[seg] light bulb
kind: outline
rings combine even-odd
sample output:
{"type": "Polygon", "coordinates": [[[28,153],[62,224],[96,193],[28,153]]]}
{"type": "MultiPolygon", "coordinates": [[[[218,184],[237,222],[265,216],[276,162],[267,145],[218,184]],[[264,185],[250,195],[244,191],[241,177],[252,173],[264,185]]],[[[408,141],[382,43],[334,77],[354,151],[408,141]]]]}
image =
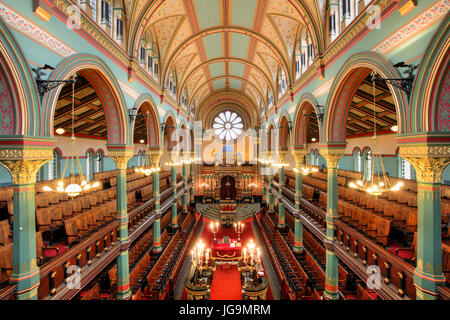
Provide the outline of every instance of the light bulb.
{"type": "Polygon", "coordinates": [[[43,191],[53,191],[53,189],[48,186],[44,186],[43,189],[43,191]]]}
{"type": "Polygon", "coordinates": [[[54,131],[58,134],[61,135],[65,133],[65,130],[62,128],[58,128],[54,131]]]}
{"type": "Polygon", "coordinates": [[[399,126],[395,125],[391,127],[391,130],[394,132],[398,132],[398,127],[399,126]]]}
{"type": "Polygon", "coordinates": [[[357,185],[353,182],[352,182],[348,185],[352,188],[357,188],[357,185]]]}

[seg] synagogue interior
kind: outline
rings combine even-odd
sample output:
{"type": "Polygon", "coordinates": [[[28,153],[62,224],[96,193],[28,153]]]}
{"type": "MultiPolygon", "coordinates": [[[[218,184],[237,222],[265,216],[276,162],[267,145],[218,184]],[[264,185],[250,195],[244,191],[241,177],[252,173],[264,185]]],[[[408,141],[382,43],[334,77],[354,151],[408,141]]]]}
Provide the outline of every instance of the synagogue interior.
{"type": "Polygon", "coordinates": [[[450,0],[0,0],[0,300],[383,300],[450,300],[450,0]]]}

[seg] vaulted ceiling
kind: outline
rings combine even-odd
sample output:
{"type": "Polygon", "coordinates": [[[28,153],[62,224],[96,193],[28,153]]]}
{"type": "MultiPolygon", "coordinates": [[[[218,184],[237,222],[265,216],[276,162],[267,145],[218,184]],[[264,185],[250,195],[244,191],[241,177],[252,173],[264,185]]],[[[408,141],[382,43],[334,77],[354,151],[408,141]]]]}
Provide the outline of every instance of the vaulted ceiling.
{"type": "Polygon", "coordinates": [[[285,72],[288,86],[292,83],[294,76],[294,57],[300,32],[311,34],[314,48],[320,47],[321,40],[321,21],[318,6],[322,6],[322,1],[306,1],[284,0],[171,0],[159,1],[129,0],[125,2],[131,36],[135,40],[130,42],[131,50],[137,56],[141,39],[150,37],[152,42],[157,45],[161,67],[161,86],[165,85],[171,72],[176,78],[178,97],[187,89],[188,105],[194,102],[198,105],[209,96],[228,88],[239,92],[247,98],[251,99],[256,106],[266,106],[269,92],[276,100],[277,76],[281,69],[285,72]]]}

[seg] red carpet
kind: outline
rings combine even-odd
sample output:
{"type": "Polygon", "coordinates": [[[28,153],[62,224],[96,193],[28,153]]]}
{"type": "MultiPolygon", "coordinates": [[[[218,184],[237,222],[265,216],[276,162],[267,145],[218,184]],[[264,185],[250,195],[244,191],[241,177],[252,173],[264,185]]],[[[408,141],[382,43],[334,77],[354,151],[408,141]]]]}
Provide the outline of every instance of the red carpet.
{"type": "MultiPolygon", "coordinates": [[[[216,270],[213,275],[213,279],[211,285],[210,300],[242,300],[241,285],[240,275],[236,265],[230,265],[230,269],[223,269],[222,266],[217,266],[216,270]]],[[[245,224],[243,233],[241,235],[241,240],[242,246],[246,246],[251,239],[256,243],[251,224],[254,218],[250,218],[242,222],[245,224]]],[[[208,248],[212,247],[213,240],[214,236],[210,228],[211,219],[203,217],[204,227],[201,238],[208,248]]],[[[220,226],[219,230],[216,234],[216,239],[221,241],[223,237],[228,235],[230,238],[237,239],[237,235],[234,230],[234,227],[230,227],[220,226]]],[[[269,300],[273,300],[273,296],[269,285],[267,292],[266,299],[269,300]]],[[[184,289],[181,298],[184,301],[187,297],[184,289]]]]}
{"type": "Polygon", "coordinates": [[[240,274],[237,269],[237,265],[230,265],[228,269],[224,269],[222,266],[218,266],[213,276],[213,280],[211,286],[210,296],[210,300],[242,300],[241,285],[240,274]]]}

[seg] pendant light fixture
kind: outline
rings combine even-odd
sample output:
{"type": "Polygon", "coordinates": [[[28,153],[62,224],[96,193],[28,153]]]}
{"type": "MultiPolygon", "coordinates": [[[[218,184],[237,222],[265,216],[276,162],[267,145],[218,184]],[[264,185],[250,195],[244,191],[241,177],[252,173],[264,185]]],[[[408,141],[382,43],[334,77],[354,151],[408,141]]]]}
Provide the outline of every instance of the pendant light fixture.
{"type": "MultiPolygon", "coordinates": [[[[76,197],[83,192],[87,192],[92,189],[100,187],[100,183],[97,181],[88,182],[86,178],[83,173],[80,162],[77,149],[76,142],[76,138],[74,132],[74,126],[75,92],[76,74],[74,74],[72,84],[72,116],[71,114],[72,128],[71,142],[70,144],[71,154],[66,160],[62,175],[60,179],[57,183],[56,191],[62,193],[66,194],[72,198],[76,197]],[[70,182],[66,187],[64,181],[65,174],[69,160],[71,164],[70,167],[70,182]],[[79,175],[80,184],[78,184],[75,174],[75,166],[77,166],[79,175]]],[[[50,186],[44,186],[43,191],[55,191],[50,186]]]]}
{"type": "Polygon", "coordinates": [[[376,72],[374,70],[371,74],[372,78],[373,106],[374,114],[373,118],[374,128],[373,140],[374,142],[374,151],[370,154],[372,163],[369,169],[365,168],[364,172],[363,179],[356,182],[350,182],[349,187],[354,189],[358,189],[366,192],[371,195],[378,196],[389,191],[398,191],[403,186],[403,182],[399,182],[394,186],[391,185],[385,170],[381,156],[381,153],[377,153],[378,147],[378,139],[376,131],[376,101],[375,90],[376,72]]]}

